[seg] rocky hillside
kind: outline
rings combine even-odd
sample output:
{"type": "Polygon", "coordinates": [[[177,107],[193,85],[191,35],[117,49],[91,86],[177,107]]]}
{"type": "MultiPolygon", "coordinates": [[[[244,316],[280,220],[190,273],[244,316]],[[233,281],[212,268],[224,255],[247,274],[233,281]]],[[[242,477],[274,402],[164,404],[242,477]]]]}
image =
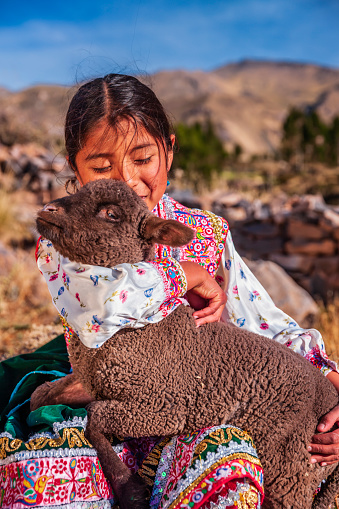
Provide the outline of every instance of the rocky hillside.
{"type": "MultiPolygon", "coordinates": [[[[339,70],[332,69],[311,65],[254,61],[244,61],[236,64],[231,64],[209,72],[176,70],[160,72],[143,79],[146,83],[151,85],[171,115],[174,123],[181,121],[187,123],[209,119],[213,122],[219,135],[226,145],[231,147],[239,143],[247,154],[261,154],[273,151],[279,145],[281,133],[281,124],[288,110],[292,106],[316,110],[327,122],[339,113],[339,70]]],[[[31,135],[35,141],[58,146],[62,137],[63,121],[68,102],[75,90],[57,86],[44,86],[40,85],[15,93],[0,88],[0,134],[8,123],[10,132],[18,130],[23,138],[31,135]]]]}

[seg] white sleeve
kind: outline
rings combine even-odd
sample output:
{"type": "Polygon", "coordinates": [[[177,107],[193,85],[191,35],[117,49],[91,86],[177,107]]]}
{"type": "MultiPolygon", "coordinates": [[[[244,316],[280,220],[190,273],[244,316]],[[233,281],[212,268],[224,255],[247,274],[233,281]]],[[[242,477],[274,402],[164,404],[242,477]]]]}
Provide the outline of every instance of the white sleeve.
{"type": "Polygon", "coordinates": [[[321,334],[315,329],[301,329],[295,320],[276,307],[271,298],[235,250],[230,231],[227,236],[225,247],[217,274],[217,278],[224,288],[227,296],[227,303],[222,317],[223,321],[229,321],[252,332],[272,338],[299,353],[319,368],[325,374],[337,369],[336,364],[327,357],[323,340],[321,334]]]}
{"type": "Polygon", "coordinates": [[[46,281],[54,304],[60,314],[63,318],[77,334],[85,345],[91,348],[99,347],[116,332],[123,327],[141,327],[150,323],[159,321],[172,310],[171,305],[171,298],[177,302],[186,291],[187,285],[185,276],[179,263],[174,260],[170,259],[158,266],[156,262],[142,262],[135,264],[121,264],[111,268],[100,267],[72,262],[58,253],[49,241],[41,239],[38,247],[37,258],[38,266],[46,281]],[[168,303],[166,309],[162,306],[164,302],[168,303]]]}

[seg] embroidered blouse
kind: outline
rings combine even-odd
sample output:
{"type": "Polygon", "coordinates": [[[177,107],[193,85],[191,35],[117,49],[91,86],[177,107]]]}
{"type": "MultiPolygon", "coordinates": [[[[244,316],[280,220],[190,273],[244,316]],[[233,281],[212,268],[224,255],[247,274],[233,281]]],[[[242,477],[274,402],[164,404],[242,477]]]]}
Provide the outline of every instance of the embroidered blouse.
{"type": "Polygon", "coordinates": [[[153,211],[159,217],[178,220],[195,230],[196,236],[189,245],[178,248],[156,245],[156,259],[151,262],[140,262],[136,264],[121,264],[112,268],[98,267],[71,262],[54,250],[52,243],[45,239],[39,239],[37,251],[37,263],[48,284],[54,303],[60,314],[64,324],[66,341],[70,339],[74,330],[86,346],[96,348],[123,327],[141,327],[152,322],[158,322],[170,313],[180,304],[188,305],[184,297],[187,287],[185,276],[178,261],[193,261],[203,266],[216,279],[227,295],[227,302],[221,319],[248,330],[274,339],[304,356],[326,375],[333,370],[337,370],[336,364],[327,357],[321,334],[315,329],[302,329],[293,319],[277,308],[268,294],[251,272],[236,251],[226,221],[210,212],[187,208],[165,194],[153,211]]]}

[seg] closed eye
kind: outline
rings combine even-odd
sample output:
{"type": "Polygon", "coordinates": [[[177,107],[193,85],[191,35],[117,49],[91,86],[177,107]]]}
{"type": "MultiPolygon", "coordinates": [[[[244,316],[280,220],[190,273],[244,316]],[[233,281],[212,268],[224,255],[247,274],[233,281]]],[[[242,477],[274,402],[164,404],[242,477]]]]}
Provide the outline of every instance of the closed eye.
{"type": "Polygon", "coordinates": [[[106,166],[108,167],[93,167],[92,170],[96,173],[104,173],[111,170],[111,166],[106,166]]]}
{"type": "Polygon", "coordinates": [[[133,162],[138,165],[148,164],[146,163],[150,162],[152,156],[150,156],[150,157],[142,159],[137,159],[133,162]]]}

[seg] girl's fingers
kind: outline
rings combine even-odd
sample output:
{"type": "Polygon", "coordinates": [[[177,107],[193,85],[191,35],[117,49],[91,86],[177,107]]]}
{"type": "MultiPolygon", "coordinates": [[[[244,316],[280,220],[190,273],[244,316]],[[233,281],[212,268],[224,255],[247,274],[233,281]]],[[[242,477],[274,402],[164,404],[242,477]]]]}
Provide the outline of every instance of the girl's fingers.
{"type": "Polygon", "coordinates": [[[336,463],[339,461],[339,455],[312,455],[312,456],[309,462],[313,464],[318,463],[322,466],[324,466],[336,463]]]}
{"type": "Polygon", "coordinates": [[[332,432],[330,432],[322,434],[317,434],[312,437],[312,442],[309,446],[315,446],[315,444],[320,444],[324,445],[337,444],[338,447],[339,445],[339,429],[337,429],[332,432]]]}
{"type": "Polygon", "coordinates": [[[213,315],[209,315],[203,318],[196,319],[196,326],[199,327],[202,325],[206,324],[208,323],[217,322],[221,319],[215,314],[211,314],[213,315]]]}
{"type": "Polygon", "coordinates": [[[218,304],[212,305],[214,304],[209,303],[209,305],[200,310],[198,310],[193,313],[194,318],[200,318],[205,317],[209,315],[212,315],[220,313],[221,316],[221,314],[223,309],[223,305],[218,304]]]}
{"type": "Polygon", "coordinates": [[[307,449],[312,454],[312,458],[319,456],[319,455],[324,456],[334,456],[339,458],[339,443],[332,443],[328,445],[326,444],[316,444],[312,443],[307,449]]]}
{"type": "Polygon", "coordinates": [[[337,421],[339,421],[339,405],[337,405],[321,419],[319,424],[316,429],[320,432],[326,432],[330,430],[337,421]]]}

